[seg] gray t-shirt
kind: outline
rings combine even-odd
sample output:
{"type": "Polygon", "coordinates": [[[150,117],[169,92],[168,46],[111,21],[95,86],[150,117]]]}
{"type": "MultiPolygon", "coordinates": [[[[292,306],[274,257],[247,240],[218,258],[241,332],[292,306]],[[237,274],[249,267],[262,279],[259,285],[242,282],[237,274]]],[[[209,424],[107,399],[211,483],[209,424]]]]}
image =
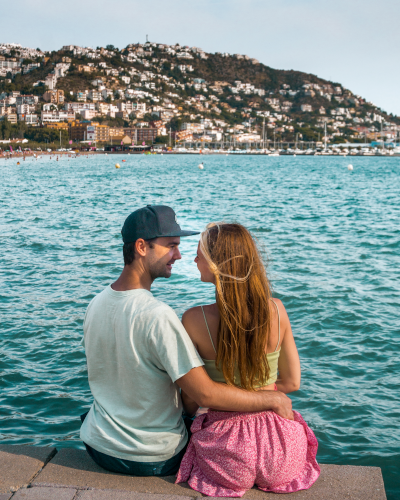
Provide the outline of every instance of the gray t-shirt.
{"type": "Polygon", "coordinates": [[[94,402],[81,428],[80,438],[96,450],[117,458],[143,462],[155,462],[167,460],[177,454],[187,443],[187,433],[182,418],[182,405],[178,386],[175,381],[203,363],[188,335],[172,308],[153,297],[150,291],[140,289],[118,292],[109,286],[91,301],[85,314],[83,343],[86,352],[89,382],[94,402]]]}

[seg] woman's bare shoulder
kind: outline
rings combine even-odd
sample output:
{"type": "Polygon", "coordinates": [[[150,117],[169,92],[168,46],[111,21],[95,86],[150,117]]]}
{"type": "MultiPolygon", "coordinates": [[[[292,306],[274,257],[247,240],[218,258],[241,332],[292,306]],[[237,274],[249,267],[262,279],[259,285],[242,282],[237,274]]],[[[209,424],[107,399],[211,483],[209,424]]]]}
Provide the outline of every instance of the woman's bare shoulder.
{"type": "Polygon", "coordinates": [[[197,321],[198,318],[203,315],[201,308],[201,306],[195,306],[185,311],[182,317],[182,323],[192,323],[193,321],[197,321]]]}
{"type": "MultiPolygon", "coordinates": [[[[276,304],[278,308],[279,312],[279,316],[281,329],[283,333],[284,334],[287,328],[290,327],[290,321],[285,307],[283,303],[280,299],[276,298],[272,298],[272,299],[276,304]]],[[[276,314],[276,309],[274,306],[274,311],[276,314]]]]}
{"type": "Polygon", "coordinates": [[[282,299],[274,298],[273,296],[272,301],[274,301],[278,308],[280,314],[282,317],[282,313],[285,316],[287,316],[286,308],[281,300],[282,299]]]}
{"type": "Polygon", "coordinates": [[[183,314],[182,319],[182,323],[193,342],[197,343],[197,338],[199,334],[199,325],[204,322],[202,310],[200,306],[196,306],[189,309],[183,314]]]}

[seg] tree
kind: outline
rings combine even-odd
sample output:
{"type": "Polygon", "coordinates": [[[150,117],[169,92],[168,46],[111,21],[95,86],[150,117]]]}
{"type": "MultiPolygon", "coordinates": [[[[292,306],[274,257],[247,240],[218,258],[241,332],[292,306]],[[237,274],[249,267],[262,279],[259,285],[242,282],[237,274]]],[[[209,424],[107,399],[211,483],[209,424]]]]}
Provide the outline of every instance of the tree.
{"type": "Polygon", "coordinates": [[[172,131],[179,131],[181,127],[182,121],[182,119],[181,118],[173,117],[170,121],[167,127],[167,128],[171,128],[172,131]]]}
{"type": "MultiPolygon", "coordinates": [[[[31,127],[26,130],[25,134],[25,138],[29,139],[29,140],[37,142],[58,142],[60,138],[60,131],[56,129],[31,127]]],[[[68,138],[68,131],[64,129],[61,132],[61,138],[64,143],[68,138]]]]}

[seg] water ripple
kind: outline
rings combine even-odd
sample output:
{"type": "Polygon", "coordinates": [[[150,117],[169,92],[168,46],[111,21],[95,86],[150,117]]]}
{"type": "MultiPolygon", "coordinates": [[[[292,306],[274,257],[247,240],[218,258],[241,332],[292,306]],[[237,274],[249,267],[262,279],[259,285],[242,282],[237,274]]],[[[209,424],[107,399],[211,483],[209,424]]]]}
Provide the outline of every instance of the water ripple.
{"type": "MultiPolygon", "coordinates": [[[[346,158],[286,158],[218,156],[204,157],[205,169],[199,172],[195,156],[130,156],[120,171],[114,168],[115,158],[103,156],[55,161],[45,158],[35,161],[0,160],[0,209],[1,267],[0,414],[2,442],[81,447],[78,416],[91,405],[84,354],[80,344],[84,312],[90,299],[117,276],[122,264],[120,229],[128,213],[148,203],[173,205],[182,226],[200,230],[211,220],[237,220],[251,229],[268,254],[268,271],[277,297],[282,299],[289,313],[302,361],[302,388],[293,397],[294,404],[316,432],[320,445],[318,455],[320,462],[382,466],[389,500],[400,497],[399,465],[400,461],[399,403],[400,373],[397,358],[400,347],[399,309],[400,255],[399,158],[351,158],[355,171],[348,173],[346,158]]],[[[154,285],[154,293],[182,314],[186,308],[212,300],[213,287],[199,282],[194,260],[197,242],[195,237],[182,241],[183,258],[168,282],[161,280],[154,285]]]]}

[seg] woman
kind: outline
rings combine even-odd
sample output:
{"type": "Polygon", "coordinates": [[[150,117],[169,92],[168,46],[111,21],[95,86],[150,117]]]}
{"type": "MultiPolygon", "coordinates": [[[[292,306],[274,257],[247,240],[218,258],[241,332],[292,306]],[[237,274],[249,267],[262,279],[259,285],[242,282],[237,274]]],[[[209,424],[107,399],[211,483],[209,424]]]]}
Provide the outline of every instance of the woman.
{"type": "MultiPolygon", "coordinates": [[[[246,390],[277,390],[288,393],[299,389],[301,372],[299,358],[286,310],[280,300],[272,299],[268,279],[256,244],[248,230],[239,224],[211,223],[201,235],[196,258],[202,281],[216,285],[216,303],[190,309],[182,316],[183,323],[204,362],[206,371],[214,381],[238,386],[246,390]]],[[[294,421],[287,420],[271,412],[248,413],[215,411],[211,409],[206,413],[197,417],[192,425],[192,437],[178,473],[176,483],[187,481],[192,488],[209,496],[240,497],[255,484],[264,491],[287,493],[309,488],[318,478],[320,471],[316,458],[318,444],[314,434],[296,411],[294,421]]],[[[198,410],[197,404],[182,392],[185,410],[192,415],[198,410]]]]}

